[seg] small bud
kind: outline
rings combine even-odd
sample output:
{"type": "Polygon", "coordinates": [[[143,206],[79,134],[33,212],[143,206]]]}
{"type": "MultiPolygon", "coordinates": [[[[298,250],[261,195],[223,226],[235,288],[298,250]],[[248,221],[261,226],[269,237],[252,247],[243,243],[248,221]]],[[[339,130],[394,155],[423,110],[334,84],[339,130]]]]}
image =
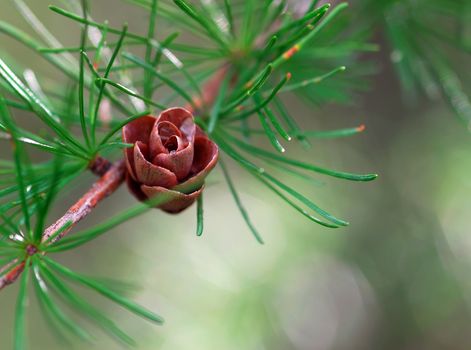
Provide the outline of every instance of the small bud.
{"type": "Polygon", "coordinates": [[[217,163],[218,155],[218,147],[194,122],[193,115],[184,108],[171,108],[162,112],[158,117],[150,116],[145,116],[135,120],[124,126],[122,133],[124,143],[133,143],[135,147],[124,149],[127,168],[127,183],[130,190],[139,200],[144,201],[160,194],[167,194],[172,199],[157,207],[169,213],[178,213],[190,206],[200,195],[203,191],[205,178],[217,163]]]}

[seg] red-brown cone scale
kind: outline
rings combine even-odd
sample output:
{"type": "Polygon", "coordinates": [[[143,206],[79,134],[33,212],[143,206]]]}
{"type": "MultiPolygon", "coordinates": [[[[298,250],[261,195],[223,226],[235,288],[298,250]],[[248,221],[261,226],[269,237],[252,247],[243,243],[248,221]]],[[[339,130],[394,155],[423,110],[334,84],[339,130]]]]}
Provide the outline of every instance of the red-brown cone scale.
{"type": "Polygon", "coordinates": [[[169,213],[178,213],[190,206],[203,192],[205,178],[216,165],[218,157],[218,148],[194,122],[193,115],[187,110],[183,108],[171,108],[164,111],[157,117],[149,115],[135,120],[124,126],[122,130],[123,141],[135,145],[124,150],[127,169],[126,181],[131,192],[141,201],[145,201],[159,195],[165,195],[169,200],[157,207],[169,213]]]}

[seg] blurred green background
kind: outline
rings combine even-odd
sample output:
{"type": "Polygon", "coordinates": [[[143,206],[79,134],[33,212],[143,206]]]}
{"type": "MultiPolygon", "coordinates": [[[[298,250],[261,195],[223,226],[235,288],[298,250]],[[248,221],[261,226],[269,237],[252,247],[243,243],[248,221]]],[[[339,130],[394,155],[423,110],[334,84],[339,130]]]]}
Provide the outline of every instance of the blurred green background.
{"type": "MultiPolygon", "coordinates": [[[[232,167],[244,202],[266,242],[264,246],[258,245],[243,222],[219,171],[214,172],[205,194],[205,233],[200,239],[195,236],[195,207],[178,216],[170,216],[156,210],[123,225],[90,244],[59,256],[65,264],[85,274],[127,281],[138,286],[129,291],[135,300],[163,315],[166,320],[164,327],[156,327],[109,304],[109,315],[138,340],[139,349],[185,350],[216,349],[289,349],[312,350],[365,349],[469,349],[471,345],[471,285],[469,275],[471,264],[471,237],[469,226],[471,207],[471,165],[469,133],[440,101],[413,106],[406,106],[390,63],[390,50],[386,44],[374,58],[380,61],[378,74],[373,78],[371,91],[355,99],[355,104],[347,107],[310,107],[293,98],[290,104],[301,124],[308,129],[326,129],[367,124],[366,132],[351,138],[314,141],[312,150],[306,152],[291,146],[288,154],[336,169],[380,173],[378,180],[365,184],[320,178],[322,184],[297,183],[298,188],[319,204],[351,222],[346,229],[330,230],[304,220],[241,170],[232,167]]],[[[31,349],[118,349],[122,346],[100,333],[95,345],[63,343],[48,325],[32,295],[28,318],[28,334],[31,349]]],[[[118,25],[126,20],[135,32],[144,32],[146,27],[145,13],[118,0],[98,0],[92,2],[94,18],[118,25]]],[[[67,47],[78,41],[79,27],[47,10],[48,1],[36,0],[28,3],[67,47]]],[[[18,285],[3,290],[0,300],[0,349],[11,349],[14,309],[18,285]]],[[[37,57],[4,36],[0,36],[0,49],[20,64],[55,78],[57,73],[37,57]]],[[[122,189],[81,224],[86,227],[136,201],[122,189]]],[[[0,18],[31,32],[8,0],[0,0],[0,18]]],[[[57,217],[93,181],[91,176],[76,183],[77,187],[56,211],[57,217]]],[[[103,299],[97,297],[95,302],[103,304],[103,299]]],[[[377,37],[383,37],[379,27],[377,37]]]]}

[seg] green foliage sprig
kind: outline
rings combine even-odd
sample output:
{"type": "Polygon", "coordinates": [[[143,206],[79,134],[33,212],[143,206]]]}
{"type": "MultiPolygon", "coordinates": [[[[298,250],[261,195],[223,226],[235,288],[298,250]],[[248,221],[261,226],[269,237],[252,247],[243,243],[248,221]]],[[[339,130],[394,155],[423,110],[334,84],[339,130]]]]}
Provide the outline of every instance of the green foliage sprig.
{"type": "MultiPolygon", "coordinates": [[[[250,212],[244,205],[226,160],[230,159],[257,179],[276,196],[309,220],[329,228],[338,228],[349,224],[320,207],[305,195],[272,174],[273,170],[313,181],[306,171],[353,181],[372,181],[377,174],[357,174],[329,169],[287,157],[283,154],[289,142],[299,142],[309,149],[311,138],[343,137],[360,133],[364,127],[327,131],[302,131],[281,98],[282,94],[293,93],[316,103],[332,100],[345,101],[354,84],[345,84],[341,77],[353,55],[376,48],[355,35],[343,39],[348,24],[343,20],[336,22],[348,4],[318,6],[313,0],[308,11],[300,16],[290,12],[285,3],[268,0],[193,2],[185,1],[127,0],[148,13],[148,31],[143,35],[136,33],[125,24],[120,28],[93,20],[88,2],[67,2],[65,7],[49,6],[51,11],[82,28],[79,44],[75,47],[62,47],[22,0],[14,0],[20,12],[37,33],[35,38],[8,23],[0,21],[0,33],[24,45],[43,58],[65,76],[67,82],[51,91],[42,88],[43,76],[21,74],[23,68],[7,59],[0,59],[0,132],[11,144],[12,159],[0,161],[0,261],[4,267],[0,271],[0,289],[20,278],[15,327],[15,349],[24,349],[25,313],[29,288],[33,285],[44,312],[61,330],[87,340],[91,338],[88,332],[67,316],[55,300],[57,296],[110,334],[129,345],[135,342],[108,318],[69,287],[70,282],[89,288],[128,310],[158,324],[164,322],[161,317],[129,300],[105,284],[73,271],[52,259],[50,255],[79,247],[168,199],[159,196],[147,203],[141,203],[81,232],[64,237],[92,208],[79,207],[80,201],[52,226],[45,226],[52,207],[82,173],[91,170],[102,177],[92,191],[109,182],[103,195],[94,197],[97,203],[123,182],[125,170],[121,161],[111,165],[102,157],[121,158],[123,148],[130,147],[117,135],[123,126],[139,117],[176,105],[185,105],[194,112],[197,123],[218,145],[223,154],[219,164],[230,191],[244,220],[258,242],[264,242],[249,216],[250,212]],[[41,126],[39,131],[19,126],[19,113],[33,117],[41,126]],[[163,22],[172,23],[179,30],[161,38],[156,38],[158,25],[163,22]],[[32,161],[31,151],[35,149],[50,156],[45,162],[32,161]],[[198,38],[198,44],[177,40],[183,31],[198,38]],[[267,149],[257,146],[255,140],[260,136],[265,137],[273,148],[267,149]],[[104,171],[95,170],[98,162],[103,162],[104,171]]],[[[201,196],[197,203],[197,236],[203,233],[203,200],[201,196]]]]}

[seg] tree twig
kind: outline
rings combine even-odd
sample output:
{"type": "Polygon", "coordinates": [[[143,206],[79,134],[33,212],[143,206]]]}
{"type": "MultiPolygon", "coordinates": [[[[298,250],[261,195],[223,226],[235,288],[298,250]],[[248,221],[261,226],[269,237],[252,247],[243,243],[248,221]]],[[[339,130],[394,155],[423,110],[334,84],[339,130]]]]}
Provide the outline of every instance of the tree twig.
{"type": "Polygon", "coordinates": [[[184,107],[193,113],[197,113],[211,107],[213,104],[219,92],[222,82],[229,70],[230,66],[231,65],[225,64],[218,69],[205,84],[202,92],[202,96],[193,98],[193,105],[189,104],[184,107]]]}
{"type": "Polygon", "coordinates": [[[99,203],[110,195],[123,183],[125,176],[125,168],[124,161],[120,160],[111,166],[98,181],[95,182],[88,192],[83,195],[63,216],[45,230],[41,241],[46,242],[58,232],[62,228],[69,223],[72,223],[68,228],[52,239],[51,243],[58,241],[70,231],[74,225],[80,221],[90,213],[99,203]]]}
{"type": "Polygon", "coordinates": [[[24,262],[18,264],[18,259],[15,259],[0,269],[0,274],[1,274],[6,271],[10,270],[10,271],[0,278],[0,290],[16,281],[16,280],[24,269],[24,262]],[[19,264],[16,266],[14,265],[19,264]]]}

